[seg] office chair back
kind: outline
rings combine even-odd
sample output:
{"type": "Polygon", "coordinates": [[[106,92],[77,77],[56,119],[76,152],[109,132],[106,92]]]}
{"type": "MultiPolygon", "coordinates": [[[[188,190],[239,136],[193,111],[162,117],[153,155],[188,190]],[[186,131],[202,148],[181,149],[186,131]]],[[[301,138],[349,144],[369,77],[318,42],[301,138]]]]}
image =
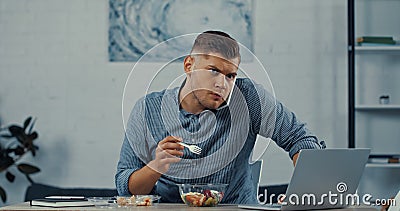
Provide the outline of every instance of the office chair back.
{"type": "Polygon", "coordinates": [[[263,160],[259,160],[251,164],[252,177],[253,179],[253,184],[257,191],[258,193],[258,188],[261,176],[262,168],[262,166],[263,160]]]}

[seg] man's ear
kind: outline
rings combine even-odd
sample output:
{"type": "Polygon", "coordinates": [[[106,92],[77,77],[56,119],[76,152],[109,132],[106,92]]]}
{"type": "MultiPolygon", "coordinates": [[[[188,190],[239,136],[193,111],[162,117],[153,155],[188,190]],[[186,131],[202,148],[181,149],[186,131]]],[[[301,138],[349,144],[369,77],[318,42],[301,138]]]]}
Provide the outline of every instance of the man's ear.
{"type": "Polygon", "coordinates": [[[189,55],[190,56],[186,56],[183,63],[184,65],[184,69],[185,73],[190,73],[192,69],[194,63],[194,59],[193,57],[189,55]]]}

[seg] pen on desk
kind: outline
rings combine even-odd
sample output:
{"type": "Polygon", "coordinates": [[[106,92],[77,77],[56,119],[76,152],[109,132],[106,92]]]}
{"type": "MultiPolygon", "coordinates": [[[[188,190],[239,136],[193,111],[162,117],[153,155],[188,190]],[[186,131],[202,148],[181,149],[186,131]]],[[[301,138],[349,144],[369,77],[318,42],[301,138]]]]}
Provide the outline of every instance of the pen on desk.
{"type": "Polygon", "coordinates": [[[44,198],[48,199],[83,199],[86,197],[82,196],[48,196],[44,198]]]}

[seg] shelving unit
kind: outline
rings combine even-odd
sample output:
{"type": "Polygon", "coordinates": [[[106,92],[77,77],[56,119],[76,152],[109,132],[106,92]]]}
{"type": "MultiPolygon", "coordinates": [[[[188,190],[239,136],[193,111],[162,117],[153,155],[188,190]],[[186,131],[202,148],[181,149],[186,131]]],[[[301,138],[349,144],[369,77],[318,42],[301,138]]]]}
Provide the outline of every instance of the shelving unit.
{"type": "Polygon", "coordinates": [[[388,51],[388,53],[394,52],[399,53],[400,53],[400,45],[397,45],[393,46],[355,46],[355,50],[358,51],[388,51]]]}
{"type": "MultiPolygon", "coordinates": [[[[383,139],[393,140],[398,139],[388,153],[393,154],[400,154],[400,133],[398,129],[395,129],[394,123],[400,129],[400,86],[396,84],[395,80],[400,81],[400,62],[395,62],[400,60],[400,27],[394,27],[400,18],[399,12],[400,6],[400,0],[348,0],[348,115],[348,129],[349,133],[348,142],[348,148],[354,148],[359,147],[361,141],[366,141],[360,146],[367,147],[370,143],[373,155],[378,150],[381,154],[391,146],[386,146],[381,149],[376,149],[377,144],[371,144],[372,140],[364,140],[370,138],[376,140],[378,136],[374,134],[374,130],[380,130],[384,132],[383,139]],[[398,45],[386,45],[358,46],[355,38],[360,36],[392,36],[397,39],[398,45]],[[379,95],[385,95],[390,93],[390,104],[379,104],[379,95]],[[368,132],[370,135],[364,135],[363,132],[368,132]],[[385,117],[388,121],[385,125],[385,117]],[[367,131],[360,131],[361,128],[367,131]],[[392,128],[392,132],[387,128],[392,128]]],[[[382,145],[387,144],[382,141],[382,145]]]]}
{"type": "Polygon", "coordinates": [[[355,106],[355,110],[360,110],[358,111],[366,110],[364,111],[371,110],[400,110],[400,105],[395,105],[391,104],[385,105],[378,104],[374,105],[374,104],[369,105],[366,104],[362,105],[357,105],[355,106]]]}
{"type": "MultiPolygon", "coordinates": [[[[400,155],[400,30],[397,23],[400,18],[400,0],[348,0],[348,91],[348,148],[371,148],[371,154],[378,155],[400,155]],[[373,45],[357,45],[356,38],[362,36],[393,36],[399,44],[393,46],[387,45],[377,46],[373,45]],[[389,95],[389,104],[379,104],[381,95],[389,95]]],[[[367,164],[361,181],[358,190],[360,194],[370,194],[375,198],[391,198],[399,191],[400,183],[398,176],[400,172],[400,163],[383,163],[376,162],[367,164]]]]}
{"type": "Polygon", "coordinates": [[[400,168],[400,164],[383,163],[369,163],[365,166],[368,168],[400,168]]]}

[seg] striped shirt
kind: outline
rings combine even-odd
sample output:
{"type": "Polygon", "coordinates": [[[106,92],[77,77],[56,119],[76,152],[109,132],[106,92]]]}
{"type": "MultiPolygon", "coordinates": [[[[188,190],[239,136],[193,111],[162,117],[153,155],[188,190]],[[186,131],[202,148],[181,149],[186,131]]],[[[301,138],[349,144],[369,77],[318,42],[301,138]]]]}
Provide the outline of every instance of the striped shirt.
{"type": "Polygon", "coordinates": [[[172,164],[167,172],[160,177],[150,194],[160,194],[162,202],[179,203],[181,199],[176,184],[189,183],[221,183],[228,184],[222,203],[242,204],[247,203],[257,203],[257,189],[254,185],[249,162],[249,158],[256,140],[256,136],[260,135],[272,139],[292,157],[302,149],[321,148],[316,137],[306,128],[304,123],[298,120],[293,112],[289,110],[260,85],[255,83],[251,79],[238,78],[227,104],[223,105],[215,110],[205,110],[199,114],[192,114],[180,108],[179,101],[179,87],[151,93],[137,101],[132,111],[126,127],[125,137],[122,146],[115,179],[116,185],[119,195],[130,195],[128,184],[129,176],[155,158],[155,152],[158,142],[171,135],[181,137],[185,143],[194,144],[203,149],[201,155],[190,153],[185,147],[183,156],[180,162],[172,164]]]}

